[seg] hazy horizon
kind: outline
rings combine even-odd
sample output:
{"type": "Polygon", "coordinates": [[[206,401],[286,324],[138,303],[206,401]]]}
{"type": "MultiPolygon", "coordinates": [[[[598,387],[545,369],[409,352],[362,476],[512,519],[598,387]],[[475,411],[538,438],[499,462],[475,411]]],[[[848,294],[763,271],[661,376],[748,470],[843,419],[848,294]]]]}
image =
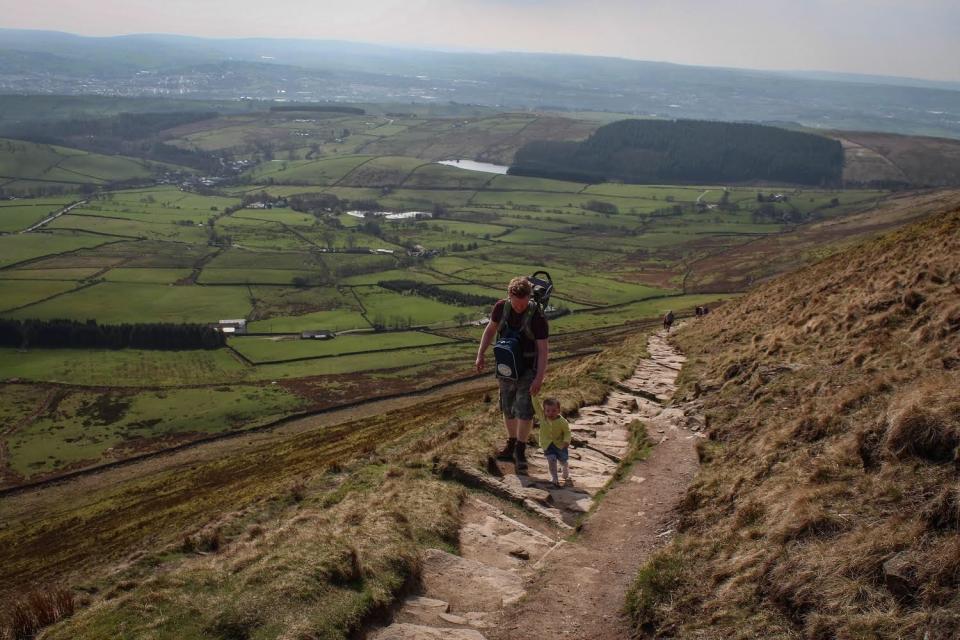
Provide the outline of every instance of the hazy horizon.
{"type": "Polygon", "coordinates": [[[80,5],[53,0],[5,6],[5,28],[57,31],[99,37],[143,34],[181,35],[211,38],[259,38],[335,40],[437,50],[483,52],[505,51],[592,55],[703,66],[794,72],[828,72],[888,76],[960,82],[960,43],[952,34],[960,19],[960,6],[945,0],[927,0],[908,4],[886,0],[811,0],[800,6],[780,0],[741,0],[719,4],[696,0],[633,2],[626,0],[600,0],[587,6],[574,0],[372,0],[357,7],[281,0],[266,5],[244,0],[199,3],[171,0],[161,7],[145,0],[98,0],[80,5]]]}

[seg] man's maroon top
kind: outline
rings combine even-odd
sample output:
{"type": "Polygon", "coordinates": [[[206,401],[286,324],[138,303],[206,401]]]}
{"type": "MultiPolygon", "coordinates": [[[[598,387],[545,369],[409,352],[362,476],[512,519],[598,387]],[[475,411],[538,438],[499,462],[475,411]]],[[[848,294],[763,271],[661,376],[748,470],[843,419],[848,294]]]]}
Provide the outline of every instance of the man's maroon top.
{"type": "MultiPolygon", "coordinates": [[[[547,339],[549,335],[548,323],[542,312],[536,312],[531,320],[530,328],[535,340],[547,339]]],[[[500,300],[493,306],[489,321],[498,326],[504,311],[505,304],[509,306],[508,301],[500,300]]],[[[519,336],[521,353],[536,353],[536,345],[522,331],[519,336]]],[[[510,306],[506,324],[511,328],[518,329],[522,326],[523,314],[517,314],[510,306]]],[[[524,364],[527,369],[536,369],[536,355],[524,357],[524,364]]]]}

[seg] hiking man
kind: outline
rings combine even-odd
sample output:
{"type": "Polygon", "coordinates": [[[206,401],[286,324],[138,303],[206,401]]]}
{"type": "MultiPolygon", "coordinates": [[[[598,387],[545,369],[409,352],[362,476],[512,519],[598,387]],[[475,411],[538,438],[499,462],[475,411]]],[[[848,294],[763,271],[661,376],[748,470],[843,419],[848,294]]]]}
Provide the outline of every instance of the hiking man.
{"type": "Polygon", "coordinates": [[[508,298],[495,303],[491,312],[490,319],[483,333],[475,362],[476,370],[481,373],[486,367],[485,352],[495,338],[499,341],[505,336],[516,338],[518,356],[517,371],[511,373],[510,368],[497,367],[500,387],[500,407],[504,416],[504,423],[508,439],[505,448],[497,454],[498,459],[514,461],[517,473],[525,473],[527,466],[525,451],[534,415],[532,396],[538,394],[542,386],[548,363],[548,325],[542,310],[537,303],[531,300],[532,284],[524,277],[515,277],[508,284],[508,298]]]}
{"type": "Polygon", "coordinates": [[[669,333],[671,327],[674,321],[674,315],[672,310],[668,310],[668,312],[664,315],[663,320],[663,327],[666,332],[669,333]]]}

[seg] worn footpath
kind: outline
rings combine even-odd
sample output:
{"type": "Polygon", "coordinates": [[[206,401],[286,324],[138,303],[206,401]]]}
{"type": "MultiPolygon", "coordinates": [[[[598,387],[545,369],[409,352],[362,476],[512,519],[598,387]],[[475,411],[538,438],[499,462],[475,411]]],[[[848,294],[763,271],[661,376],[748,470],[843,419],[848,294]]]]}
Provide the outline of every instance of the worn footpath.
{"type": "Polygon", "coordinates": [[[573,437],[570,460],[572,482],[558,488],[552,486],[545,458],[538,452],[528,448],[529,472],[518,476],[509,468],[491,467],[489,474],[459,468],[453,476],[483,491],[470,495],[464,508],[458,556],[435,548],[425,552],[419,592],[404,601],[388,626],[370,632],[371,640],[500,640],[566,637],[587,640],[610,640],[629,637],[629,627],[622,614],[625,594],[640,565],[648,558],[652,550],[668,541],[673,532],[673,510],[696,471],[695,438],[703,425],[695,407],[677,407],[670,404],[683,358],[660,332],[649,338],[649,358],[642,361],[630,378],[620,383],[602,405],[584,407],[570,424],[573,437]],[[635,464],[622,481],[609,485],[613,475],[629,449],[630,423],[642,419],[653,447],[650,457],[635,464]],[[606,487],[605,495],[594,505],[598,493],[606,487]]]}

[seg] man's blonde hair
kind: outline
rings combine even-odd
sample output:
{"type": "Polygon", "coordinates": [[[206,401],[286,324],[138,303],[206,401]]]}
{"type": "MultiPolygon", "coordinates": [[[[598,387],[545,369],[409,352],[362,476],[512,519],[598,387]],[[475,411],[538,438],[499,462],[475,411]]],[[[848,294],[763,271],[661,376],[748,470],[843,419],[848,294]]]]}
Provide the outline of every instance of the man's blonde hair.
{"type": "Polygon", "coordinates": [[[508,288],[508,294],[518,297],[529,297],[532,292],[532,286],[527,278],[522,276],[514,277],[509,283],[508,288]]]}

